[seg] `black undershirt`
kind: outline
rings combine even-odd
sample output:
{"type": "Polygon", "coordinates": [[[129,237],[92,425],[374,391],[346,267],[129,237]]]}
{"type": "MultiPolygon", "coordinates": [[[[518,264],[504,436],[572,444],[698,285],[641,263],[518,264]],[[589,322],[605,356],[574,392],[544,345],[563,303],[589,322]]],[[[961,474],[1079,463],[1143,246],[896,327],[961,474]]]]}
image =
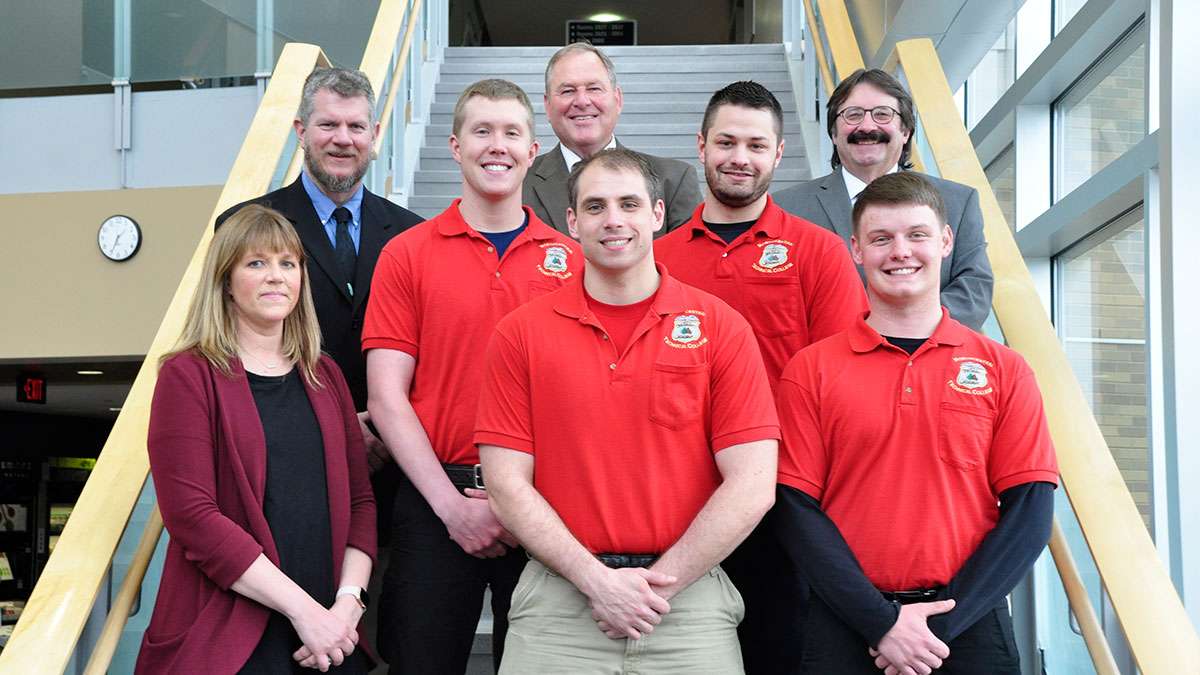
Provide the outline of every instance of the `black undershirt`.
{"type": "Polygon", "coordinates": [[[715,234],[728,244],[747,231],[757,223],[757,219],[754,220],[736,223],[711,223],[707,221],[703,221],[706,228],[715,234]]]}
{"type": "MultiPolygon", "coordinates": [[[[262,425],[267,451],[263,510],[279,555],[279,569],[321,605],[327,607],[332,605],[336,588],[333,576],[333,558],[325,464],[325,451],[321,432],[298,369],[281,376],[263,376],[247,372],[247,378],[262,425]]],[[[272,612],[263,636],[241,672],[272,675],[313,672],[296,664],[290,655],[302,645],[289,620],[277,612],[272,612]]],[[[348,673],[366,673],[365,665],[358,651],[338,668],[331,668],[329,672],[348,673]]]]}
{"type": "Polygon", "coordinates": [[[902,349],[910,355],[914,354],[917,349],[926,342],[928,338],[909,338],[901,337],[883,336],[888,343],[893,345],[902,349]]]}
{"type": "Polygon", "coordinates": [[[507,249],[512,243],[528,225],[528,214],[525,214],[522,224],[515,229],[503,232],[479,232],[494,246],[498,258],[502,257],[507,249]]]}
{"type": "MultiPolygon", "coordinates": [[[[953,598],[957,604],[951,612],[928,618],[928,626],[937,637],[948,644],[1006,597],[1036,560],[1048,542],[1053,512],[1053,485],[1044,481],[1015,485],[999,495],[999,520],[951,580],[938,599],[953,598]]],[[[800,570],[814,591],[846,624],[860,634],[869,646],[876,646],[898,618],[899,606],[887,601],[868,579],[834,522],[825,513],[816,499],[789,486],[779,485],[772,523],[778,537],[792,564],[800,570]]]]}

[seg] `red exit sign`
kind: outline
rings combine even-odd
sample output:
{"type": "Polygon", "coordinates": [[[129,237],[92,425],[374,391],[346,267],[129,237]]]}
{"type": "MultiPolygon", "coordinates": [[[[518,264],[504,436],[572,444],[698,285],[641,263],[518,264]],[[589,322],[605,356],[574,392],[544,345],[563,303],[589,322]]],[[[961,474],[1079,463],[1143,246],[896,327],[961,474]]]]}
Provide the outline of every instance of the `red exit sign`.
{"type": "Polygon", "coordinates": [[[17,402],[44,404],[46,403],[46,380],[44,376],[33,374],[20,374],[17,379],[17,402]]]}

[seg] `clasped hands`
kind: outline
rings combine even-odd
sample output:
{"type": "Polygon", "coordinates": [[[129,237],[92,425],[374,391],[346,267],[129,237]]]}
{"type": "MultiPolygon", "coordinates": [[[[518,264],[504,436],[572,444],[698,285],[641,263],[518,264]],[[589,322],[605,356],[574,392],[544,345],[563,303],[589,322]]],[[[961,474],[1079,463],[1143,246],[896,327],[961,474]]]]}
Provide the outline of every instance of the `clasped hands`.
{"type": "Polygon", "coordinates": [[[951,599],[939,601],[902,605],[896,622],[880,641],[877,648],[869,648],[870,655],[875,658],[875,665],[887,675],[928,675],[941,666],[950,653],[948,646],[933,634],[927,626],[927,617],[945,613],[954,609],[955,601],[951,599]]]}
{"type": "Polygon", "coordinates": [[[668,601],[678,590],[676,577],[645,568],[633,568],[611,569],[602,566],[590,579],[584,592],[588,599],[592,611],[591,615],[600,630],[608,637],[614,639],[630,638],[636,640],[651,632],[671,609],[668,601]]]}
{"type": "Polygon", "coordinates": [[[356,628],[363,611],[352,595],[341,595],[336,598],[332,606],[327,609],[315,604],[303,615],[290,620],[302,642],[302,646],[292,656],[301,666],[325,672],[332,666],[339,666],[356,648],[359,638],[356,628]]]}

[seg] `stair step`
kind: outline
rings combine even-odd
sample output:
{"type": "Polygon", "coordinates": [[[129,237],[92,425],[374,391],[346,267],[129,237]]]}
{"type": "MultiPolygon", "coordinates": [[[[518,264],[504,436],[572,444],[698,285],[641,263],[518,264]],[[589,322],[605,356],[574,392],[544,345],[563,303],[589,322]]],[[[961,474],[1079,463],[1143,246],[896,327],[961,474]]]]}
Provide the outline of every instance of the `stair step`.
{"type": "MultiPolygon", "coordinates": [[[[695,115],[692,120],[678,118],[673,122],[638,124],[628,124],[622,117],[614,132],[619,136],[633,135],[637,136],[652,135],[666,136],[677,135],[692,137],[698,132],[701,120],[701,115],[695,115]]],[[[451,131],[450,117],[446,117],[444,123],[426,124],[426,139],[447,139],[451,131]]],[[[799,123],[785,123],[784,132],[785,138],[800,137],[799,123]]],[[[548,122],[535,124],[535,132],[539,138],[552,135],[553,131],[548,122]]]]}
{"type": "MultiPolygon", "coordinates": [[[[456,197],[461,195],[461,173],[456,170],[423,170],[417,172],[414,182],[414,194],[429,196],[439,196],[456,197]]],[[[775,182],[785,182],[791,184],[808,178],[808,171],[804,169],[787,169],[775,171],[775,182]]]]}
{"type": "MultiPolygon", "coordinates": [[[[688,100],[678,100],[672,95],[669,100],[662,100],[663,94],[653,100],[647,96],[632,102],[629,97],[625,97],[621,114],[623,120],[632,116],[663,113],[678,114],[702,114],[707,105],[708,97],[698,97],[688,100]]],[[[447,97],[436,100],[431,107],[431,115],[452,115],[456,101],[447,97]]],[[[785,113],[794,112],[796,108],[794,97],[790,96],[779,97],[779,92],[772,91],[777,97],[785,113]]],[[[544,103],[540,96],[530,100],[536,116],[540,117],[544,115],[544,103]]]]}
{"type": "MultiPolygon", "coordinates": [[[[459,166],[450,155],[447,148],[443,154],[433,154],[442,150],[427,146],[422,152],[418,172],[429,171],[459,171],[459,166]]],[[[661,146],[646,148],[647,154],[685,161],[693,164],[700,171],[696,145],[678,146],[673,147],[661,146]]],[[[801,169],[807,167],[807,160],[799,150],[793,152],[790,146],[785,146],[785,154],[777,171],[788,169],[801,169]]],[[[555,139],[543,139],[543,149],[549,150],[554,147],[555,139]]]]}
{"type": "MultiPolygon", "coordinates": [[[[779,44],[768,44],[750,45],[739,44],[735,45],[666,45],[625,47],[619,46],[603,47],[604,52],[615,62],[626,58],[676,56],[682,53],[697,55],[727,56],[732,55],[771,55],[782,57],[784,53],[783,46],[779,44]]],[[[457,58],[469,58],[473,59],[488,58],[502,59],[511,58],[531,58],[547,60],[562,46],[527,46],[525,47],[448,47],[444,53],[447,61],[457,58]]]]}
{"type": "MultiPolygon", "coordinates": [[[[788,68],[786,61],[774,58],[750,59],[699,59],[689,55],[680,55],[675,58],[630,59],[617,64],[618,81],[629,79],[648,74],[681,74],[756,73],[787,72],[788,68]]],[[[490,59],[491,60],[447,61],[441,67],[442,75],[461,74],[472,74],[478,77],[487,77],[498,71],[513,75],[532,75],[544,77],[546,64],[533,59],[523,60],[512,60],[490,59]]]]}
{"type": "MultiPolygon", "coordinates": [[[[691,86],[706,85],[713,91],[730,83],[747,77],[745,70],[722,72],[701,70],[692,72],[647,72],[620,76],[619,83],[623,89],[631,85],[645,85],[656,84],[658,93],[670,93],[678,84],[691,86]]],[[[539,95],[544,92],[544,79],[542,73],[512,73],[489,67],[478,72],[466,73],[442,72],[438,83],[454,84],[469,84],[484,78],[498,77],[510,80],[529,92],[536,87],[539,95]]],[[[786,71],[754,73],[754,80],[773,90],[776,85],[782,84],[787,76],[786,71]]]]}
{"type": "MultiPolygon", "coordinates": [[[[626,102],[631,102],[631,95],[640,94],[652,94],[658,96],[669,95],[672,100],[692,100],[691,95],[695,94],[705,101],[718,89],[736,80],[733,76],[725,79],[713,79],[709,81],[687,81],[683,80],[672,83],[667,91],[661,81],[621,81],[621,86],[626,102]]],[[[465,79],[448,81],[444,76],[434,88],[438,100],[447,95],[451,100],[455,100],[466,84],[472,83],[482,78],[465,77],[465,79]]],[[[496,72],[492,76],[512,80],[532,98],[541,98],[545,90],[543,78],[506,78],[503,73],[496,72]]],[[[769,89],[779,97],[782,92],[791,92],[791,81],[786,79],[754,77],[753,79],[769,89]]]]}

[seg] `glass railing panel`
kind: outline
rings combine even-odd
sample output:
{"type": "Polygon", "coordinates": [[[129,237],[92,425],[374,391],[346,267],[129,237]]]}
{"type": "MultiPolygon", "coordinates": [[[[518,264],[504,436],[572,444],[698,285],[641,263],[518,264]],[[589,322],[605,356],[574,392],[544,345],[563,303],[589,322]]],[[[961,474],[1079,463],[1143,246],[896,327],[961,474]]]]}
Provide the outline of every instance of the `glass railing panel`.
{"type": "MultiPolygon", "coordinates": [[[[139,600],[134,606],[122,633],[108,671],[112,673],[132,673],[140,648],[143,634],[148,625],[158,592],[169,537],[164,529],[145,575],[141,587],[139,600]]],[[[152,479],[148,478],[114,556],[112,575],[113,596],[121,585],[142,536],[146,522],[156,502],[152,479]]]]}
{"type": "Polygon", "coordinates": [[[379,6],[379,0],[356,0],[352,2],[330,3],[315,3],[302,0],[275,0],[273,21],[274,34],[274,58],[277,58],[286,42],[301,42],[320,45],[328,58],[336,66],[357,68],[363,55],[363,50],[371,33],[379,6]]]}
{"type": "MultiPolygon", "coordinates": [[[[1035,565],[1035,593],[1037,642],[1041,649],[1043,672],[1047,675],[1092,675],[1097,671],[1076,623],[1070,614],[1069,603],[1060,577],[1050,552],[1046,550],[1035,565]]],[[[1092,603],[1097,610],[1101,607],[1102,592],[1099,574],[1085,542],[1078,522],[1064,490],[1060,487],[1055,494],[1055,515],[1064,534],[1092,603]]]]}
{"type": "Polygon", "coordinates": [[[163,2],[159,0],[131,0],[131,80],[135,82],[253,76],[256,67],[254,3],[222,2],[218,0],[203,2],[163,2]]]}
{"type": "Polygon", "coordinates": [[[15,0],[0,3],[0,89],[17,89],[110,84],[113,78],[113,30],[114,20],[112,0],[15,0]]]}

